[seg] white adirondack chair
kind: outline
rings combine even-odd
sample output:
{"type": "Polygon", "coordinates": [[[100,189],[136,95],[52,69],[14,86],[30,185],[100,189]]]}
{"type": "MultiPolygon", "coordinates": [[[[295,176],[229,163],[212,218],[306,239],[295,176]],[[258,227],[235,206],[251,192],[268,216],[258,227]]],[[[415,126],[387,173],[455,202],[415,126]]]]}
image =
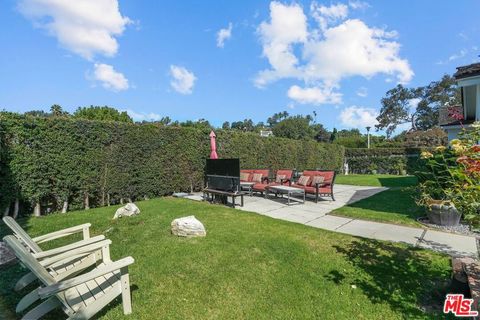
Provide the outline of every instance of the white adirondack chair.
{"type": "MultiPolygon", "coordinates": [[[[91,271],[73,278],[57,281],[47,270],[22,244],[15,236],[7,236],[3,239],[22,263],[34,273],[45,286],[35,291],[38,297],[45,300],[25,314],[22,319],[38,319],[55,308],[61,307],[70,319],[89,319],[117,297],[122,294],[123,311],[126,315],[132,312],[128,268],[135,260],[130,256],[114,262],[109,259],[108,246],[104,253],[104,262],[91,271]]],[[[70,255],[77,255],[85,248],[79,248],[71,250],[70,255]]]]}
{"type": "MultiPolygon", "coordinates": [[[[74,247],[70,250],[47,258],[40,261],[39,262],[57,282],[61,281],[78,274],[94,264],[98,264],[110,261],[109,245],[111,244],[111,240],[104,240],[78,247],[74,247]],[[56,271],[61,270],[61,272],[56,271]]],[[[38,294],[39,287],[22,298],[18,303],[16,307],[16,312],[21,313],[40,298],[38,294]]],[[[36,274],[32,272],[28,273],[35,279],[38,279],[36,274]]],[[[36,255],[31,253],[34,259],[36,255]]],[[[28,252],[27,248],[24,249],[28,252]]]]}
{"type": "MultiPolygon", "coordinates": [[[[32,238],[25,231],[12,217],[7,216],[3,218],[4,223],[11,229],[15,237],[19,239],[24,246],[33,254],[36,259],[41,260],[49,258],[80,247],[104,240],[105,236],[102,235],[90,238],[90,234],[89,229],[91,225],[90,223],[80,225],[46,234],[38,237],[32,238]],[[44,251],[40,248],[38,244],[78,233],[83,232],[83,240],[61,247],[50,250],[44,251]]],[[[63,273],[63,278],[76,274],[89,267],[98,261],[99,255],[97,251],[95,258],[93,252],[91,255],[69,260],[69,256],[63,258],[63,263],[45,265],[53,277],[63,273]]],[[[38,278],[31,272],[20,279],[14,287],[15,291],[20,291],[32,282],[38,278]]]]}

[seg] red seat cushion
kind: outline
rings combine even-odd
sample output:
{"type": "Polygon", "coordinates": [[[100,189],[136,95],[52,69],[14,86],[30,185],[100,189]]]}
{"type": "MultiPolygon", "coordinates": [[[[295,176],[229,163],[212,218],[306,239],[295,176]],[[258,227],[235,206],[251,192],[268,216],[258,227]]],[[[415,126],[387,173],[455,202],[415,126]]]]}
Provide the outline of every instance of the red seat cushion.
{"type": "Polygon", "coordinates": [[[261,192],[265,191],[265,188],[269,185],[262,183],[255,183],[257,184],[253,185],[252,189],[256,191],[263,191],[261,192]]]}
{"type": "MultiPolygon", "coordinates": [[[[315,194],[316,192],[316,188],[312,186],[305,186],[297,184],[292,184],[292,187],[299,188],[305,190],[306,193],[315,194]]],[[[319,194],[331,194],[331,188],[329,187],[323,187],[319,188],[319,194]]]]}

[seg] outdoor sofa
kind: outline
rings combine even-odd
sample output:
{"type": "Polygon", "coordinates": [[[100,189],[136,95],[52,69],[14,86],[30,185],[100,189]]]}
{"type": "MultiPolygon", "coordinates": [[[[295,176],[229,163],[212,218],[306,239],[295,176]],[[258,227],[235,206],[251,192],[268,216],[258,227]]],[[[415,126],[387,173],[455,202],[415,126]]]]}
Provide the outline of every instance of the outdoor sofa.
{"type": "Polygon", "coordinates": [[[330,196],[334,202],[335,200],[333,190],[334,183],[336,175],[335,171],[327,170],[311,170],[307,171],[303,171],[303,172],[299,180],[291,184],[292,187],[300,188],[304,190],[306,194],[310,194],[315,195],[315,202],[318,202],[319,197],[330,196]]]}

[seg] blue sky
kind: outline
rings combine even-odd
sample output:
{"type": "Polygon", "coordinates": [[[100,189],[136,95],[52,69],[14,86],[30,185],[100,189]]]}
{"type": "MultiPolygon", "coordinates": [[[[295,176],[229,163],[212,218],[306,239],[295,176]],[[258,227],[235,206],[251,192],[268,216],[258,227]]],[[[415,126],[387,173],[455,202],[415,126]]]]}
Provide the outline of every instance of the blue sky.
{"type": "Polygon", "coordinates": [[[52,104],[59,104],[72,113],[78,106],[107,105],[128,111],[137,120],[157,119],[165,115],[180,121],[205,118],[215,125],[247,118],[262,122],[275,112],[286,110],[292,114],[310,114],[315,110],[318,115],[317,120],[330,129],[360,127],[373,123],[383,94],[399,82],[413,86],[424,85],[446,73],[452,74],[457,66],[478,61],[480,44],[479,1],[315,1],[174,1],[106,0],[78,1],[30,0],[16,1],[0,1],[0,20],[4,26],[0,31],[3,46],[0,55],[0,109],[22,112],[34,109],[48,110],[52,104]]]}

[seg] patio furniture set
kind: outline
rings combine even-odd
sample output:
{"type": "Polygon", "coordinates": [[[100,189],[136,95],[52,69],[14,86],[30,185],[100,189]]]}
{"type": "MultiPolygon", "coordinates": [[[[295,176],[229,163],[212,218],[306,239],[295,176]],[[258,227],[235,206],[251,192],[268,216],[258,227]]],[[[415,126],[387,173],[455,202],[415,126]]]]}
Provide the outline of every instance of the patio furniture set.
{"type": "Polygon", "coordinates": [[[292,200],[304,203],[307,194],[314,195],[316,204],[320,197],[328,196],[335,200],[333,190],[335,175],[335,171],[327,170],[313,170],[303,171],[298,179],[294,181],[293,174],[293,170],[277,170],[274,177],[270,179],[270,170],[266,169],[252,169],[248,170],[241,170],[240,175],[240,182],[242,189],[252,196],[254,192],[264,195],[267,199],[269,195],[280,196],[287,195],[287,204],[290,205],[292,200]]]}

